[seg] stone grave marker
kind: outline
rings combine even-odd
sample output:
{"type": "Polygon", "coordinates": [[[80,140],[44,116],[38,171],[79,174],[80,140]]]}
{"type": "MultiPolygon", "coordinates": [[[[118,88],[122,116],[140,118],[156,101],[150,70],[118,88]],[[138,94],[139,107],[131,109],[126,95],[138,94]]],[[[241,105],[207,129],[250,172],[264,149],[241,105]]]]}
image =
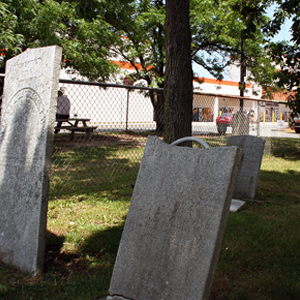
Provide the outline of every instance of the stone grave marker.
{"type": "Polygon", "coordinates": [[[238,112],[234,114],[233,113],[232,124],[232,135],[245,135],[249,134],[249,126],[250,122],[249,118],[249,114],[243,113],[245,112],[238,112]]]}
{"type": "Polygon", "coordinates": [[[43,268],[46,226],[47,205],[49,188],[49,181],[57,95],[61,56],[61,48],[56,46],[31,49],[9,60],[6,64],[4,95],[2,105],[2,114],[0,128],[0,226],[0,260],[6,263],[12,264],[21,270],[31,273],[40,273],[43,268]]]}
{"type": "Polygon", "coordinates": [[[241,148],[243,151],[243,156],[239,171],[236,182],[233,198],[240,199],[250,200],[254,199],[256,193],[257,187],[257,183],[262,160],[264,150],[265,140],[261,138],[253,136],[247,135],[241,135],[239,136],[230,136],[227,141],[227,146],[235,146],[241,148]]]}
{"type": "Polygon", "coordinates": [[[194,299],[208,299],[218,258],[227,218],[235,181],[242,154],[241,150],[236,147],[213,148],[206,150],[168,145],[157,138],[149,135],[133,193],[131,204],[122,236],[111,281],[108,300],[142,300],[165,299],[171,300],[194,299]]]}

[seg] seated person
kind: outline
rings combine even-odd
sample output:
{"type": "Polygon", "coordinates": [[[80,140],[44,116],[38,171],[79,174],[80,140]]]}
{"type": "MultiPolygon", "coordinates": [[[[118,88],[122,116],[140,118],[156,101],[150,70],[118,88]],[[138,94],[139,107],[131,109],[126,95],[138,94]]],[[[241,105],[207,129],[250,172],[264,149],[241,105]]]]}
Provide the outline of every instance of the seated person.
{"type": "MultiPolygon", "coordinates": [[[[70,101],[67,97],[63,95],[62,91],[58,91],[57,105],[56,120],[63,119],[68,119],[70,114],[70,108],[71,106],[70,101]]],[[[59,121],[56,126],[61,128],[62,122],[59,121]]],[[[61,130],[58,128],[57,128],[55,131],[55,135],[56,134],[61,130]]]]}

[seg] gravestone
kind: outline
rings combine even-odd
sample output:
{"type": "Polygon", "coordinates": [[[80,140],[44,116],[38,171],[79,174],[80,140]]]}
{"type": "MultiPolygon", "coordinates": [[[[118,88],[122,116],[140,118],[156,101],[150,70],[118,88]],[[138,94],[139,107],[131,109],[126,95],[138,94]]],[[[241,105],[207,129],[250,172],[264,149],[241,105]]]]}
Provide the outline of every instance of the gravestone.
{"type": "Polygon", "coordinates": [[[172,299],[208,299],[223,236],[236,177],[242,153],[240,149],[236,147],[212,148],[207,150],[169,145],[161,141],[157,138],[149,135],[132,197],[131,204],[122,236],[111,281],[108,300],[130,299],[135,300],[172,299]]]}
{"type": "Polygon", "coordinates": [[[253,136],[247,135],[242,135],[240,136],[232,136],[228,138],[227,142],[227,146],[234,146],[238,147],[243,150],[243,156],[238,175],[233,196],[234,198],[239,199],[252,200],[255,196],[257,188],[257,183],[262,160],[264,150],[265,140],[261,138],[253,136]]]}
{"type": "Polygon", "coordinates": [[[0,130],[0,223],[0,260],[6,263],[12,264],[21,270],[32,273],[40,273],[43,268],[46,226],[47,205],[49,188],[49,181],[57,95],[61,56],[61,48],[54,46],[50,47],[31,49],[9,60],[6,64],[6,71],[0,130]]]}
{"type": "Polygon", "coordinates": [[[232,124],[232,135],[245,135],[249,134],[249,125],[250,123],[249,118],[249,114],[243,113],[245,112],[238,112],[234,114],[233,113],[232,124]]]}
{"type": "Polygon", "coordinates": [[[241,200],[233,199],[232,199],[230,207],[230,211],[233,212],[237,212],[241,211],[245,206],[246,208],[246,202],[241,200]]]}

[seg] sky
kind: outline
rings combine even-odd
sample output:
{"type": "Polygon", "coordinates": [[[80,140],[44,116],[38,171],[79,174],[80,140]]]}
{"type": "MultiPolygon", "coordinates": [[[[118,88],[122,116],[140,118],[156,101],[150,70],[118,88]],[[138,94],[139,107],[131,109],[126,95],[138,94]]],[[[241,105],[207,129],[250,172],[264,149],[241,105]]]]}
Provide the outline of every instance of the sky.
{"type": "MultiPolygon", "coordinates": [[[[292,23],[291,19],[289,19],[282,25],[281,30],[274,38],[274,41],[286,40],[290,40],[291,38],[291,34],[289,31],[291,27],[292,23]]],[[[275,8],[275,4],[268,9],[267,14],[270,18],[272,18],[275,8]]]]}
{"type": "MultiPolygon", "coordinates": [[[[291,35],[289,31],[291,27],[292,21],[290,20],[288,20],[282,25],[281,30],[274,38],[274,41],[286,40],[290,40],[291,39],[291,35]]],[[[196,73],[198,76],[199,77],[209,78],[214,79],[214,78],[207,70],[200,66],[194,63],[192,65],[194,73],[196,73]]],[[[268,9],[267,13],[270,18],[272,18],[275,8],[275,6],[273,6],[268,9]]],[[[230,80],[225,74],[224,80],[230,80]]]]}

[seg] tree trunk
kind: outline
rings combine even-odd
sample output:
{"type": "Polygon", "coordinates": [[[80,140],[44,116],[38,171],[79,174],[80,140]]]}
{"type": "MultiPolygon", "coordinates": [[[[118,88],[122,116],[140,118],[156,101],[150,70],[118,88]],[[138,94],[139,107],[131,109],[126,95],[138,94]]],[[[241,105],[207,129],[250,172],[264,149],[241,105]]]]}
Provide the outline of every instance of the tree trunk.
{"type": "Polygon", "coordinates": [[[154,112],[156,124],[156,135],[157,133],[160,137],[164,132],[164,122],[165,124],[164,115],[164,108],[165,100],[164,102],[165,97],[163,92],[161,93],[157,93],[155,97],[156,99],[154,108],[154,112]]]}
{"type": "Polygon", "coordinates": [[[164,121],[165,123],[164,116],[164,110],[165,102],[164,91],[158,92],[156,92],[150,91],[150,96],[151,102],[153,106],[154,114],[154,120],[156,123],[156,128],[155,133],[160,136],[162,136],[164,132],[164,121]]]}
{"type": "MultiPolygon", "coordinates": [[[[0,124],[1,122],[1,114],[2,100],[4,85],[4,78],[2,77],[0,77],[0,124]]],[[[0,68],[0,73],[6,74],[5,73],[5,68],[0,68]]]]}
{"type": "Polygon", "coordinates": [[[182,137],[191,136],[192,130],[191,126],[192,116],[193,87],[192,82],[193,76],[191,62],[191,36],[189,18],[189,1],[185,0],[166,0],[166,71],[165,94],[166,101],[165,106],[165,122],[164,141],[170,143],[182,137]]]}

